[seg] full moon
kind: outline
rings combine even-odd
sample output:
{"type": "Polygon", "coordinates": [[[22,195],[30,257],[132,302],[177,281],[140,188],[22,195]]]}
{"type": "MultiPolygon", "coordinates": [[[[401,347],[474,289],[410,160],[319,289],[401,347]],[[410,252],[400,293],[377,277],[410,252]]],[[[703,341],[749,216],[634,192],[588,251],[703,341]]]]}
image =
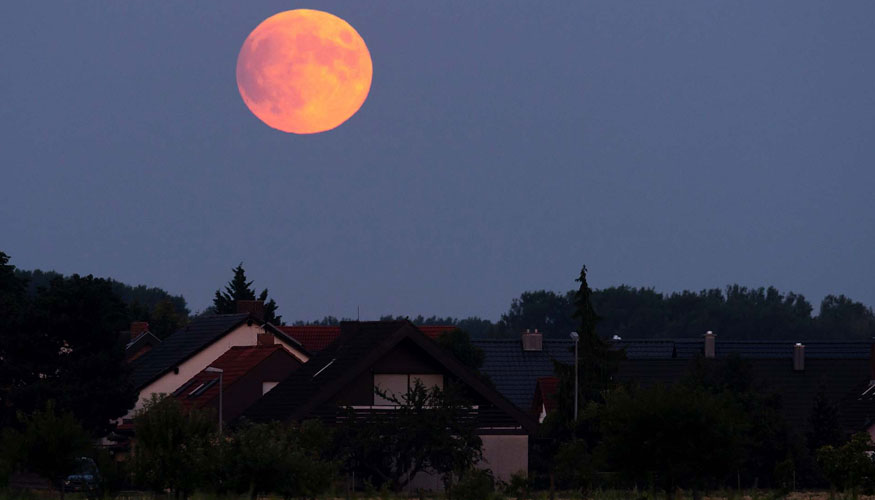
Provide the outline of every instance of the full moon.
{"type": "Polygon", "coordinates": [[[236,71],[237,85],[243,100],[252,113],[270,127],[286,132],[300,134],[311,134],[330,130],[342,124],[358,111],[368,95],[372,79],[372,62],[367,46],[354,28],[342,19],[326,12],[306,9],[297,9],[279,13],[266,19],[248,35],[238,55],[236,71]]]}

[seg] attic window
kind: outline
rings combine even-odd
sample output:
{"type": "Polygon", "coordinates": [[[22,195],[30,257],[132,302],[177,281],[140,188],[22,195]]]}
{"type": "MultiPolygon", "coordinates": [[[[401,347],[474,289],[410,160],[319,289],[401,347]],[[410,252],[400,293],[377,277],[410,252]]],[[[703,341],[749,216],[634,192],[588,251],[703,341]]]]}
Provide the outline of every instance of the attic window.
{"type": "Polygon", "coordinates": [[[208,389],[217,383],[218,379],[214,379],[204,384],[202,384],[196,389],[190,393],[189,397],[192,398],[197,397],[201,395],[208,389]]]}
{"type": "Polygon", "coordinates": [[[173,396],[176,397],[182,394],[196,382],[192,380],[187,382],[177,389],[177,390],[172,393],[173,396]]]}

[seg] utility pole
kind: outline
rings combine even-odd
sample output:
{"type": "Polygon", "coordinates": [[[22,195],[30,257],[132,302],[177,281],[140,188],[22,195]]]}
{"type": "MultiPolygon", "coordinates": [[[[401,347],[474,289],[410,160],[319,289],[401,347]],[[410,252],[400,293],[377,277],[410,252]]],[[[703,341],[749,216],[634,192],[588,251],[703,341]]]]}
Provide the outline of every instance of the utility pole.
{"type": "Polygon", "coordinates": [[[218,412],[218,416],[219,434],[222,435],[223,429],[223,369],[210,366],[203,371],[211,373],[218,373],[219,387],[219,399],[218,403],[219,407],[218,412]]]}

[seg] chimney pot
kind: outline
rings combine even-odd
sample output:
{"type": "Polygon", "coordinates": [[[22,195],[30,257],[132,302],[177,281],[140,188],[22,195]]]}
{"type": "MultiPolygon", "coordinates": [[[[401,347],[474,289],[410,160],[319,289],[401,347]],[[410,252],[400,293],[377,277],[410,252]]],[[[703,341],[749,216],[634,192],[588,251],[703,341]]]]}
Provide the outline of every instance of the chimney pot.
{"type": "Polygon", "coordinates": [[[238,313],[248,313],[254,318],[260,321],[264,321],[264,301],[256,300],[238,300],[236,303],[236,308],[238,313]]]}
{"type": "Polygon", "coordinates": [[[805,346],[801,343],[796,343],[794,347],[793,354],[793,370],[799,372],[804,371],[805,359],[805,346]]]}
{"type": "Polygon", "coordinates": [[[705,358],[716,358],[716,335],[711,331],[707,331],[704,337],[704,354],[705,358]]]}

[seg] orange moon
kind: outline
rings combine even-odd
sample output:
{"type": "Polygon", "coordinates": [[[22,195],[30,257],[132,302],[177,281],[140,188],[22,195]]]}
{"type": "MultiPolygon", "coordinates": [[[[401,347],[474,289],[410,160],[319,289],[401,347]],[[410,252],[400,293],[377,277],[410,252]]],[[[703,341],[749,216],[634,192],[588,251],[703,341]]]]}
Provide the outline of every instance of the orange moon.
{"type": "Polygon", "coordinates": [[[342,124],[358,111],[367,97],[372,79],[372,62],[367,46],[354,28],[342,19],[326,12],[306,9],[297,9],[279,13],[266,19],[251,32],[244,42],[237,59],[236,75],[239,92],[243,100],[252,113],[270,127],[286,132],[301,134],[311,134],[330,130],[342,124]]]}

